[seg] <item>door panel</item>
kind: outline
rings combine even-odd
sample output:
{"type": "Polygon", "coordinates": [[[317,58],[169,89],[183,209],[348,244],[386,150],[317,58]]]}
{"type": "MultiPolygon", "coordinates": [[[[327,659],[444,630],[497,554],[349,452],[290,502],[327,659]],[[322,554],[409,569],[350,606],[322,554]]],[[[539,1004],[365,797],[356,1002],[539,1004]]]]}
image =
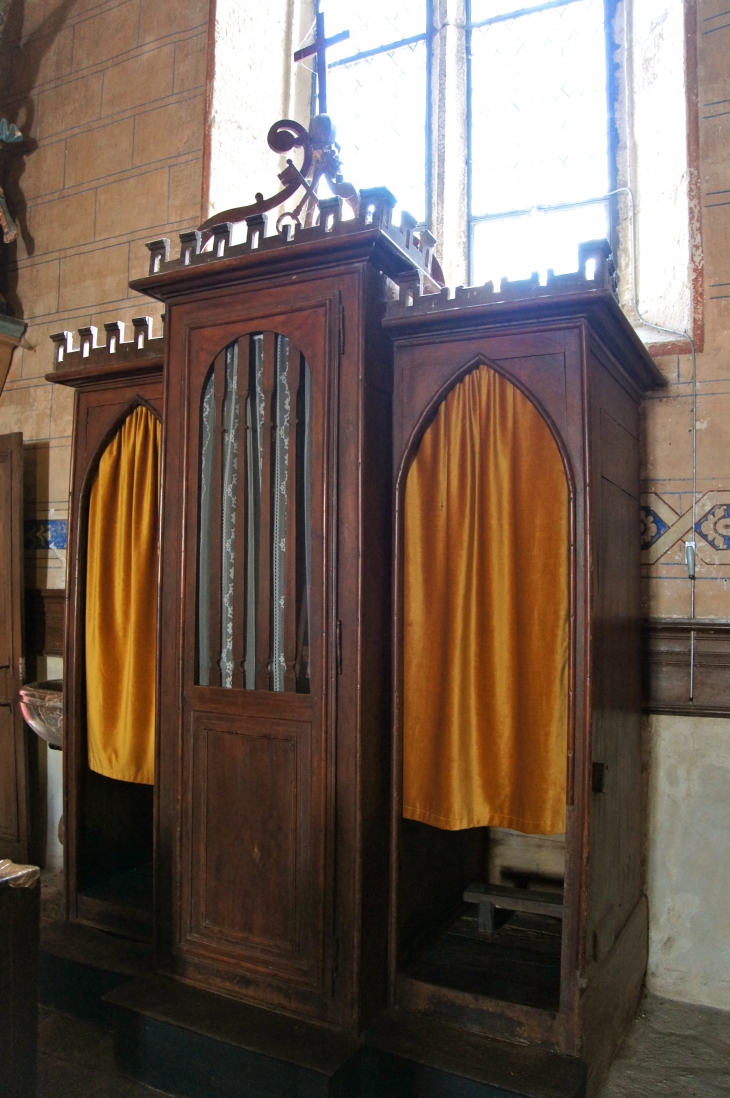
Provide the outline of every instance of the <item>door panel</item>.
{"type": "Polygon", "coordinates": [[[310,984],[319,966],[319,953],[311,929],[311,915],[322,890],[312,855],[313,841],[323,822],[311,813],[311,724],[301,721],[228,718],[198,713],[193,717],[192,746],[193,774],[206,777],[193,783],[192,805],[194,861],[189,865],[192,905],[189,945],[223,951],[230,960],[300,977],[310,984]]]}
{"type": "Polygon", "coordinates": [[[8,702],[0,702],[0,844],[17,845],[19,841],[18,780],[16,757],[15,716],[15,704],[8,702]]]}
{"type": "Polygon", "coordinates": [[[0,559],[3,563],[0,573],[0,857],[7,857],[17,862],[25,862],[29,859],[30,825],[28,774],[28,747],[30,734],[26,729],[20,709],[18,692],[21,685],[23,610],[23,554],[22,531],[23,507],[23,470],[22,433],[0,436],[0,559]]]}
{"type": "MultiPolygon", "coordinates": [[[[189,384],[183,431],[174,416],[168,419],[167,462],[173,449],[185,462],[183,589],[184,593],[180,775],[181,847],[174,971],[200,974],[266,1003],[281,996],[281,982],[299,987],[302,1004],[329,991],[327,924],[331,903],[327,869],[327,784],[326,661],[331,636],[325,527],[331,379],[326,368],[331,317],[326,304],[293,313],[195,329],[188,348],[189,384]]],[[[162,696],[173,669],[162,651],[162,696]]],[[[166,522],[175,511],[165,500],[166,522]]]]}

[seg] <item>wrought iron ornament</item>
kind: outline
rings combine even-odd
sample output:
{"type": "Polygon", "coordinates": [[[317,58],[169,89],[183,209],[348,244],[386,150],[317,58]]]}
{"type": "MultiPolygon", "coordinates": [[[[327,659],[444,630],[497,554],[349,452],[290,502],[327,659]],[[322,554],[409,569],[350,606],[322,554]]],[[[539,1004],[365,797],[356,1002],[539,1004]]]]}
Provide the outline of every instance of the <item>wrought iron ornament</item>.
{"type": "MultiPolygon", "coordinates": [[[[294,62],[301,61],[310,56],[316,56],[317,98],[319,112],[311,118],[309,129],[290,119],[281,119],[270,128],[267,138],[270,149],[281,155],[298,150],[302,151],[301,167],[297,167],[292,158],[287,158],[287,166],[278,176],[283,188],[266,199],[262,193],[256,194],[254,203],[220,212],[207,219],[199,228],[203,247],[213,234],[213,227],[239,223],[278,208],[303,189],[303,195],[294,209],[281,214],[276,221],[277,234],[288,233],[291,225],[295,231],[312,227],[316,215],[320,213],[321,200],[317,193],[320,182],[324,177],[332,194],[347,203],[355,219],[360,213],[360,195],[353,185],[345,181],[341,170],[340,147],[336,140],[336,128],[327,112],[326,69],[326,48],[349,38],[349,31],[344,31],[328,39],[325,32],[324,15],[319,13],[316,20],[315,38],[312,44],[294,53],[294,62]]],[[[441,269],[430,251],[428,272],[438,284],[443,285],[441,269]]],[[[406,214],[409,231],[415,226],[415,221],[406,214]]]]}

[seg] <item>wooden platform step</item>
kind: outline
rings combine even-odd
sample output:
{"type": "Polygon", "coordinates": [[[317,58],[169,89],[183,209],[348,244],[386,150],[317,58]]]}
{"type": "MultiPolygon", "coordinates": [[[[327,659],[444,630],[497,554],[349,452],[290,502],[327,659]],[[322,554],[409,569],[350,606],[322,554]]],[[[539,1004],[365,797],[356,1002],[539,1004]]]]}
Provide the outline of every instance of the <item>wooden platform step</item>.
{"type": "Polygon", "coordinates": [[[122,1069],[146,1084],[185,1098],[306,1098],[355,1098],[359,1093],[359,1043],[335,1031],[239,1002],[162,976],[153,976],[127,982],[104,997],[117,1011],[115,1053],[122,1069]]]}
{"type": "Polygon", "coordinates": [[[363,1066],[363,1098],[429,1098],[559,1098],[583,1098],[586,1091],[586,1067],[580,1061],[541,1049],[487,1037],[432,1020],[425,1016],[396,1009],[382,1015],[365,1034],[366,1050],[378,1051],[383,1058],[376,1077],[367,1061],[363,1066]]]}
{"type": "Polygon", "coordinates": [[[82,924],[58,920],[41,928],[39,963],[39,1001],[60,1010],[111,1026],[114,1020],[114,1008],[102,1000],[105,994],[131,979],[150,973],[153,968],[152,951],[150,945],[126,939],[82,924]]]}

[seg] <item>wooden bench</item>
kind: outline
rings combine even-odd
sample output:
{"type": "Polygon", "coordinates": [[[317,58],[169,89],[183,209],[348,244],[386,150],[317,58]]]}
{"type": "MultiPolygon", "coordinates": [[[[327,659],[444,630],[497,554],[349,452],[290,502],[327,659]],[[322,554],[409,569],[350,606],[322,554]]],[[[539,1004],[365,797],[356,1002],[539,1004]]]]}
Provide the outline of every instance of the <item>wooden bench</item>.
{"type": "Polygon", "coordinates": [[[496,885],[486,885],[478,882],[468,886],[463,895],[464,901],[478,904],[478,928],[480,933],[491,934],[495,928],[494,912],[497,908],[515,912],[524,912],[533,914],[546,915],[563,919],[563,894],[524,889],[518,889],[496,885]]]}

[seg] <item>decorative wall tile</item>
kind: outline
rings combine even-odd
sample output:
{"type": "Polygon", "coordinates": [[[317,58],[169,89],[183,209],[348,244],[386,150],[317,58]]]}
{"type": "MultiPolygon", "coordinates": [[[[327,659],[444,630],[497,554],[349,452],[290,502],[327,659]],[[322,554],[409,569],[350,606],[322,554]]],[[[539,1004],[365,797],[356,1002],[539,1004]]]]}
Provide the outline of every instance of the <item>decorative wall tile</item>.
{"type": "Polygon", "coordinates": [[[24,546],[26,551],[37,551],[53,549],[63,550],[67,549],[67,521],[55,519],[26,519],[24,523],[24,546]]]}
{"type": "MultiPolygon", "coordinates": [[[[655,565],[682,541],[691,540],[693,525],[693,510],[691,504],[679,514],[661,495],[650,493],[642,497],[641,513],[642,519],[641,536],[642,560],[644,564],[655,565]]],[[[697,556],[704,564],[730,567],[730,491],[710,491],[701,496],[696,506],[697,519],[694,527],[697,556]]],[[[691,499],[690,493],[683,493],[691,499]]]]}

